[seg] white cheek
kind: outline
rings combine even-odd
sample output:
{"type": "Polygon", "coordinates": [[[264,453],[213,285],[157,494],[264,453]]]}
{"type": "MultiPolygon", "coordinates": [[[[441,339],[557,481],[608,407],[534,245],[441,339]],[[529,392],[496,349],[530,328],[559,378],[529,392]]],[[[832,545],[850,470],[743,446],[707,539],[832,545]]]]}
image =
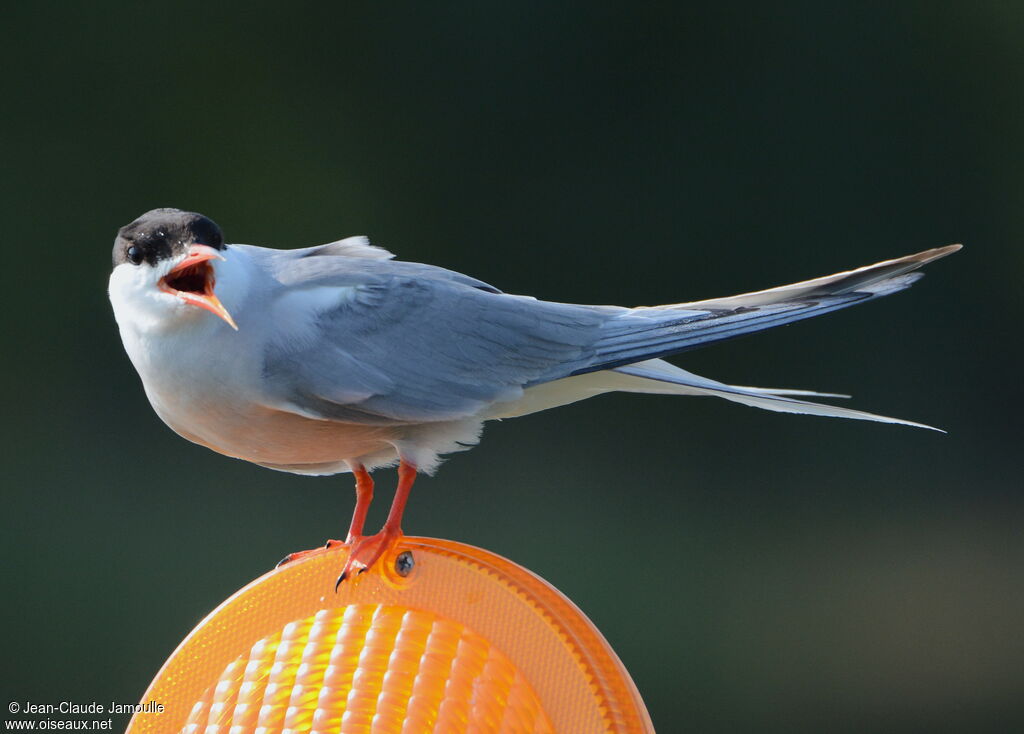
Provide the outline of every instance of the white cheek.
{"type": "Polygon", "coordinates": [[[146,265],[137,266],[123,263],[113,269],[109,282],[108,293],[118,325],[122,330],[131,329],[143,332],[156,328],[159,321],[174,312],[180,310],[181,303],[176,298],[159,290],[156,284],[163,273],[146,265]]]}
{"type": "MultiPolygon", "coordinates": [[[[109,295],[117,321],[126,342],[129,333],[145,336],[166,335],[177,329],[216,328],[226,325],[207,311],[188,304],[182,299],[161,290],[159,281],[180,262],[180,258],[158,263],[155,267],[144,264],[138,266],[122,263],[113,269],[109,283],[109,295]]],[[[228,311],[237,317],[247,296],[250,281],[249,264],[243,253],[228,250],[224,260],[212,260],[215,276],[215,293],[228,311]]]]}

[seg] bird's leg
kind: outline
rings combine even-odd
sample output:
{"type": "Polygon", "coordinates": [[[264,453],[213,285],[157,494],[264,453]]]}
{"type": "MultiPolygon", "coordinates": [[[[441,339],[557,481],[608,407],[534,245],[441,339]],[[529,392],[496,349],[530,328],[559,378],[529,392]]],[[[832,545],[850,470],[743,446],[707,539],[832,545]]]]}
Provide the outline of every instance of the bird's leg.
{"type": "Polygon", "coordinates": [[[369,508],[373,498],[374,482],[369,472],[361,464],[353,467],[353,473],[356,479],[356,503],[352,517],[346,541],[347,544],[352,544],[362,537],[363,528],[369,508]]]}
{"type": "Polygon", "coordinates": [[[396,537],[402,535],[401,522],[411,489],[417,476],[417,470],[415,466],[403,459],[400,463],[398,470],[399,481],[389,514],[381,532],[396,537]]]}
{"type": "MultiPolygon", "coordinates": [[[[351,545],[362,537],[363,526],[373,497],[374,482],[370,474],[362,464],[353,464],[351,468],[356,480],[356,503],[345,544],[351,545]]],[[[323,547],[291,553],[278,562],[277,567],[310,555],[342,545],[342,540],[328,539],[323,547]]]]}
{"type": "Polygon", "coordinates": [[[387,519],[381,531],[371,536],[358,538],[353,544],[349,552],[349,557],[335,587],[355,573],[362,573],[369,569],[390,547],[402,537],[401,521],[410,492],[417,475],[417,468],[411,463],[402,458],[398,470],[398,483],[394,499],[387,519]]]}

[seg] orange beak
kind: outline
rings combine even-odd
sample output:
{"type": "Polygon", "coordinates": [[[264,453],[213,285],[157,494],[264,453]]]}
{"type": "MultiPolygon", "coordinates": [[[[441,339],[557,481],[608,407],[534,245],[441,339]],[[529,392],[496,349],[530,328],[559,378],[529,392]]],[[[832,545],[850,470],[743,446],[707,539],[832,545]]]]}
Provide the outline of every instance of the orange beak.
{"type": "Polygon", "coordinates": [[[175,296],[189,304],[205,309],[222,319],[237,331],[238,327],[229,313],[214,293],[215,280],[213,268],[209,261],[216,259],[225,260],[216,249],[202,244],[194,244],[189,249],[187,256],[172,270],[159,281],[159,287],[161,291],[175,296]]]}

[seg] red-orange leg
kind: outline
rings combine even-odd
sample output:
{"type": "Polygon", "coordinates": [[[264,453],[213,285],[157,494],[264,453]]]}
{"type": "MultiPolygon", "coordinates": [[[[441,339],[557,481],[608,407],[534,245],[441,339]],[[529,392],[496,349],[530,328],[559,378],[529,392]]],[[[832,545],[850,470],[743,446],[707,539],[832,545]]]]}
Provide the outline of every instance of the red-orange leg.
{"type": "Polygon", "coordinates": [[[356,501],[346,541],[347,544],[352,544],[362,536],[363,529],[369,508],[372,502],[374,491],[374,483],[370,474],[361,464],[352,469],[356,480],[356,501]]]}
{"type": "Polygon", "coordinates": [[[415,466],[401,459],[398,471],[398,483],[395,496],[382,532],[398,535],[402,535],[401,522],[411,489],[417,476],[417,470],[415,466]]]}
{"type": "MultiPolygon", "coordinates": [[[[374,481],[363,465],[357,465],[352,468],[356,481],[356,503],[345,544],[352,545],[361,538],[363,529],[368,511],[373,498],[374,481]]],[[[341,541],[331,539],[326,541],[325,545],[319,548],[291,553],[278,562],[277,567],[341,545],[341,541]]]]}
{"type": "Polygon", "coordinates": [[[411,489],[417,476],[416,466],[402,459],[398,469],[398,483],[394,499],[387,519],[381,531],[372,536],[359,538],[354,542],[349,552],[349,556],[344,568],[337,581],[335,589],[347,578],[355,572],[362,573],[367,570],[402,537],[401,522],[411,489]]]}

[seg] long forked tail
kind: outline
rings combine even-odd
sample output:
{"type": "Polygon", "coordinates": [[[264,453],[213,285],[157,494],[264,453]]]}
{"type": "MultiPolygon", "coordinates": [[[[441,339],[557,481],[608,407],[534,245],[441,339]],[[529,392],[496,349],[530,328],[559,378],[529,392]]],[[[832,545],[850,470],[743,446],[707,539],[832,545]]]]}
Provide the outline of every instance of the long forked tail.
{"type": "Polygon", "coordinates": [[[961,245],[950,245],[841,273],[781,287],[731,297],[662,306],[635,308],[609,321],[605,334],[596,344],[595,356],[587,365],[559,379],[530,386],[521,399],[513,404],[504,404],[489,417],[508,417],[527,414],[612,391],[666,394],[714,396],[767,410],[891,423],[938,430],[923,424],[810,401],[806,397],[849,397],[811,391],[734,386],[697,376],[657,358],[851,306],[903,290],[922,276],[912,271],[931,261],[956,252],[961,245]]]}
{"type": "Polygon", "coordinates": [[[533,413],[611,392],[625,392],[693,396],[714,396],[749,406],[778,412],[824,416],[897,424],[942,431],[928,425],[847,408],[813,402],[803,398],[848,398],[848,395],[801,390],[730,385],[696,375],[660,359],[654,359],[612,369],[578,375],[534,386],[526,390],[520,399],[513,402],[496,404],[487,419],[511,418],[533,413]]]}
{"type": "Polygon", "coordinates": [[[940,429],[924,424],[847,408],[813,402],[795,397],[836,397],[845,398],[849,396],[803,390],[795,390],[733,386],[698,376],[661,360],[652,360],[634,365],[617,368],[611,372],[632,378],[631,382],[620,388],[632,392],[645,392],[663,394],[702,395],[718,397],[749,406],[777,412],[846,418],[903,425],[945,432],[940,429]]]}

